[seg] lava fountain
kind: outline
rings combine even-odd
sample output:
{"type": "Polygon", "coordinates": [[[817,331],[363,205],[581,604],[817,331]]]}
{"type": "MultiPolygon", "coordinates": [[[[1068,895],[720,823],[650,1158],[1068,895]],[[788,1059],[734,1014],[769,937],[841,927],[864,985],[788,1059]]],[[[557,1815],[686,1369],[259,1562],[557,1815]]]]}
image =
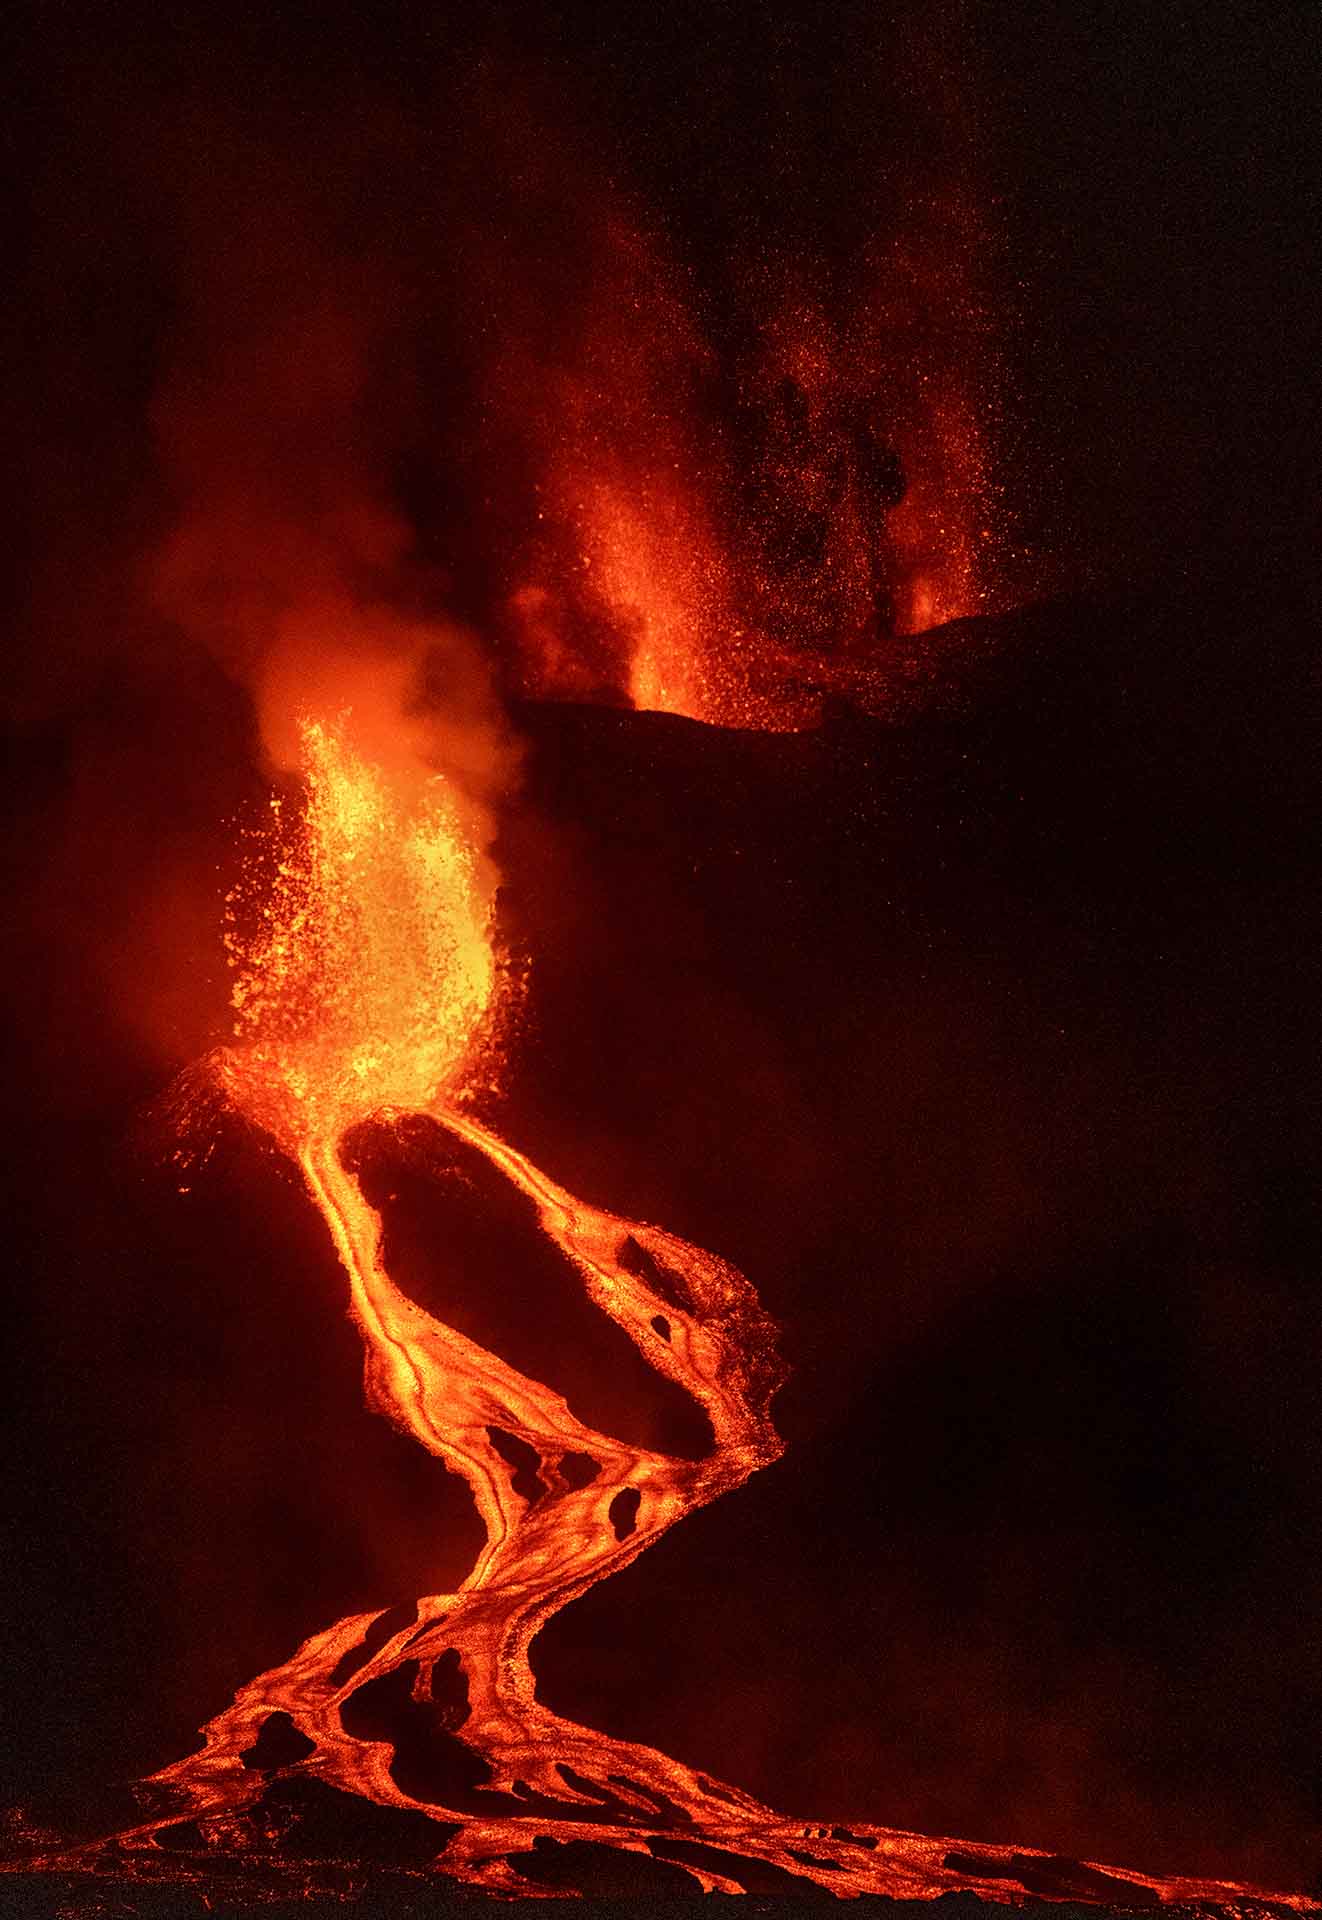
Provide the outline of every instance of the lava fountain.
{"type": "Polygon", "coordinates": [[[206,1727],[202,1749],[152,1777],[152,1816],[105,1843],[59,1856],[58,1864],[146,1876],[205,1872],[218,1851],[263,1858],[262,1798],[275,1778],[296,1776],[436,1821],[435,1875],[510,1895],[548,1891],[519,1869],[572,1841],[639,1854],[683,1868],[699,1888],[735,1893],[772,1887],[925,1897],[966,1886],[1002,1900],[1033,1892],[1123,1905],[1243,1897],[1243,1889],[1114,1872],[1025,1852],[868,1829],[803,1825],[653,1749],[608,1737],[552,1713],[537,1699],[528,1648],[547,1619],[599,1580],[625,1567],[668,1528],[780,1455],[768,1405],[783,1376],[772,1327],[747,1280],[724,1261],[655,1227],[627,1220],[572,1196],[467,1111],[464,1092],[500,1009],[491,887],[459,797],[442,775],[380,766],[362,754],[349,716],[302,723],[305,803],[292,825],[276,799],[265,890],[230,902],[236,1036],[212,1061],[227,1096],[297,1164],[346,1272],[371,1406],[468,1481],[487,1539],[459,1591],[422,1596],[414,1608],[346,1617],[310,1637],[283,1665],[252,1679],[206,1727]],[[345,1141],[356,1124],[421,1115],[485,1158],[533,1204],[541,1230],[576,1271],[594,1304],[707,1413],[715,1443],[705,1459],[688,1460],[626,1444],[581,1423],[561,1396],[419,1308],[384,1268],[381,1220],[362,1192],[345,1141]]]}

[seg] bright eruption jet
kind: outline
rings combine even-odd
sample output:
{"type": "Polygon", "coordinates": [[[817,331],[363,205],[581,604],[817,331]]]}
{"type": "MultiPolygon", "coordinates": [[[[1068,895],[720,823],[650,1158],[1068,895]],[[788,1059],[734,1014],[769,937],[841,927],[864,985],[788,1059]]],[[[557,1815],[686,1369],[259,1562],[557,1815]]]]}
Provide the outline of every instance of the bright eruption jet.
{"type": "Polygon", "coordinates": [[[160,1837],[182,1820],[231,1845],[273,1772],[255,1762],[280,1728],[282,1771],[454,1826],[434,1860],[436,1874],[501,1892],[543,1893],[512,1864],[542,1842],[595,1842],[680,1864],[703,1889],[740,1893],[778,1872],[835,1892],[926,1897],[969,1885],[1000,1899],[1033,1891],[1121,1904],[1243,1899],[1243,1888],[1109,1873],[1020,1851],[868,1829],[805,1827],[649,1748],[609,1738],[553,1714],[536,1699],[529,1644],[550,1615],[635,1557],[678,1519],[736,1486],[782,1451],[767,1409],[782,1375],[773,1332],[747,1280],[720,1259],[655,1228],[626,1220],[574,1198],[456,1104],[477,1045],[497,1010],[498,982],[488,889],[459,804],[442,777],[372,765],[357,754],[349,718],[304,724],[306,808],[290,833],[277,806],[277,866],[253,933],[232,922],[237,1044],[217,1056],[216,1070],[236,1105],[298,1164],[346,1269],[372,1406],[469,1482],[488,1539],[459,1591],[421,1597],[410,1623],[384,1638],[386,1616],[352,1615],[314,1635],[283,1665],[248,1683],[206,1728],[204,1748],[156,1775],[171,1810],[118,1836],[115,1859],[132,1871],[181,1870],[179,1851],[161,1852],[160,1837]],[[582,1424],[562,1397],[417,1307],[383,1268],[381,1222],[341,1154],[348,1130],[368,1119],[425,1114],[468,1152],[482,1153],[534,1206],[541,1229],[576,1270],[594,1303],[705,1410],[715,1441],[698,1462],[632,1447],[582,1424]],[[429,1753],[449,1763],[435,1796],[418,1787],[429,1753]],[[395,1717],[385,1735],[369,1707],[387,1698],[395,1717]]]}

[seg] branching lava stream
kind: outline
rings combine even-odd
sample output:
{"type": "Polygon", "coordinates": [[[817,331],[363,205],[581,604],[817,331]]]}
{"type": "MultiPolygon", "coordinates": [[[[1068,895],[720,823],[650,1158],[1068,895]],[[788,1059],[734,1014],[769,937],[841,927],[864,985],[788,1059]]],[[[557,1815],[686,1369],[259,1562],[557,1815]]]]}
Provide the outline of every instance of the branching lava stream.
{"type": "MultiPolygon", "coordinates": [[[[273,886],[258,910],[256,935],[232,921],[237,1043],[214,1060],[227,1095],[298,1164],[347,1274],[371,1406],[469,1482],[487,1542],[458,1592],[423,1596],[408,1623],[381,1640],[380,1616],[355,1614],[310,1637],[283,1665],[249,1682],[206,1727],[204,1748],[157,1774],[154,1815],[103,1845],[60,1856],[60,1864],[150,1876],[187,1870],[169,1830],[191,1822],[206,1849],[263,1852],[259,1807],[275,1776],[298,1776],[439,1822],[433,1873],[498,1893],[546,1894],[516,1863],[574,1840],[626,1850],[683,1867],[698,1888],[736,1893],[767,1884],[924,1898],[964,1886],[1003,1900],[1032,1893],[1122,1905],[1245,1899],[1243,1888],[1115,1872],[1001,1847],[796,1822],[656,1751],[597,1733],[553,1714],[537,1699],[528,1648],[545,1621],[595,1582],[626,1566],[681,1517],[733,1489],[782,1451],[768,1408],[782,1375],[771,1325],[746,1279],[720,1259],[653,1227],[626,1220],[572,1197],[463,1108],[463,1075],[499,997],[486,885],[458,803],[440,776],[372,767],[357,754],[348,720],[305,726],[308,802],[297,832],[283,841],[273,886]],[[347,1130],[368,1118],[421,1113],[484,1156],[535,1205],[541,1229],[572,1264],[591,1298],[709,1416],[715,1447],[697,1462],[627,1445],[581,1423],[561,1396],[420,1309],[384,1269],[381,1222],[341,1155],[347,1130]],[[269,1768],[251,1761],[275,1715],[298,1755],[269,1768]],[[370,1704],[388,1697],[407,1736],[381,1737],[370,1704]]],[[[1300,1896],[1275,1896],[1278,1906],[1309,1907],[1300,1896]]]]}

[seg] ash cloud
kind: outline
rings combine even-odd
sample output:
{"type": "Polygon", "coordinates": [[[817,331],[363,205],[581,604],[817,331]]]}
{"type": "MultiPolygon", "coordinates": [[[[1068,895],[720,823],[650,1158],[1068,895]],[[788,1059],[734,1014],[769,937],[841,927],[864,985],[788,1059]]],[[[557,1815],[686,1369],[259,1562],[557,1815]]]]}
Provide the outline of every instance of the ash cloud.
{"type": "MultiPolygon", "coordinates": [[[[446,359],[435,312],[445,281],[445,227],[427,220],[429,187],[417,125],[359,94],[272,98],[255,68],[153,89],[143,61],[121,66],[83,46],[48,49],[47,108],[30,184],[31,245],[14,312],[17,443],[30,482],[14,526],[27,577],[3,699],[20,778],[11,844],[29,900],[18,961],[39,1007],[33,1049],[72,1061],[116,1035],[114,1072],[136,1090],[206,1047],[226,1024],[220,912],[240,849],[233,825],[296,760],[299,711],[351,708],[363,747],[402,774],[441,770],[464,797],[473,842],[489,849],[500,804],[517,787],[519,754],[498,698],[490,640],[455,599],[453,569],[404,493],[410,451],[431,436],[443,447],[457,383],[425,376],[425,362],[446,359]]],[[[95,1091],[71,1066],[69,1096],[81,1106],[95,1091]]]]}
{"type": "MultiPolygon", "coordinates": [[[[447,773],[478,808],[489,808],[514,777],[517,762],[481,642],[448,613],[446,573],[420,556],[413,527],[392,494],[392,477],[419,396],[416,370],[425,318],[408,269],[371,231],[371,165],[327,202],[309,191],[308,170],[255,144],[231,146],[218,184],[195,171],[185,189],[180,254],[183,297],[179,340],[151,410],[162,466],[175,503],[174,522],[146,570],[153,602],[180,627],[201,640],[253,695],[265,754],[277,769],[298,765],[298,716],[350,706],[363,748],[389,765],[414,763],[447,773]]],[[[480,817],[476,831],[490,839],[490,814],[480,817]]]]}

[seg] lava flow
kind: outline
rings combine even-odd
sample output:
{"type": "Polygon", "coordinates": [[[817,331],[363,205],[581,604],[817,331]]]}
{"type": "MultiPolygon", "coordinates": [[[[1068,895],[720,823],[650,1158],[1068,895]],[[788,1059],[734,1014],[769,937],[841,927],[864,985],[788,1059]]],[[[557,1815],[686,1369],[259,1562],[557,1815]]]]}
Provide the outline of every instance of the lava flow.
{"type": "Polygon", "coordinates": [[[823,1890],[928,1897],[962,1886],[1005,1900],[1033,1893],[1127,1905],[1243,1897],[1243,1889],[1113,1872],[1021,1851],[866,1829],[803,1825],[653,1749],[607,1737],[557,1716],[537,1700],[528,1647],[546,1619],[597,1581],[626,1566],[678,1519],[735,1487],[782,1451],[767,1409],[782,1375],[771,1326],[746,1279],[720,1259],[672,1236],[575,1199],[464,1109],[464,1084],[497,1012],[499,980],[484,873],[451,790],[440,776],[389,772],[358,757],[347,720],[304,725],[307,803],[296,832],[286,835],[279,805],[275,878],[251,933],[232,923],[237,1043],[216,1056],[216,1073],[234,1104],[296,1161],[346,1270],[371,1405],[469,1482],[487,1541],[458,1592],[423,1596],[407,1614],[351,1615],[309,1638],[285,1664],[252,1680],[206,1728],[203,1748],[153,1777],[152,1818],[61,1862],[148,1876],[206,1872],[219,1853],[271,1854],[261,1803],[276,1779],[299,1777],[437,1822],[430,1873],[506,1894],[549,1891],[530,1871],[570,1842],[623,1850],[682,1868],[705,1891],[823,1890]],[[492,1164],[534,1204],[541,1229],[577,1271],[593,1302],[706,1411],[714,1449],[696,1462],[629,1445],[582,1424],[561,1396],[420,1309],[384,1268],[381,1221],[350,1169],[345,1137],[358,1122],[420,1113],[492,1164]]]}

